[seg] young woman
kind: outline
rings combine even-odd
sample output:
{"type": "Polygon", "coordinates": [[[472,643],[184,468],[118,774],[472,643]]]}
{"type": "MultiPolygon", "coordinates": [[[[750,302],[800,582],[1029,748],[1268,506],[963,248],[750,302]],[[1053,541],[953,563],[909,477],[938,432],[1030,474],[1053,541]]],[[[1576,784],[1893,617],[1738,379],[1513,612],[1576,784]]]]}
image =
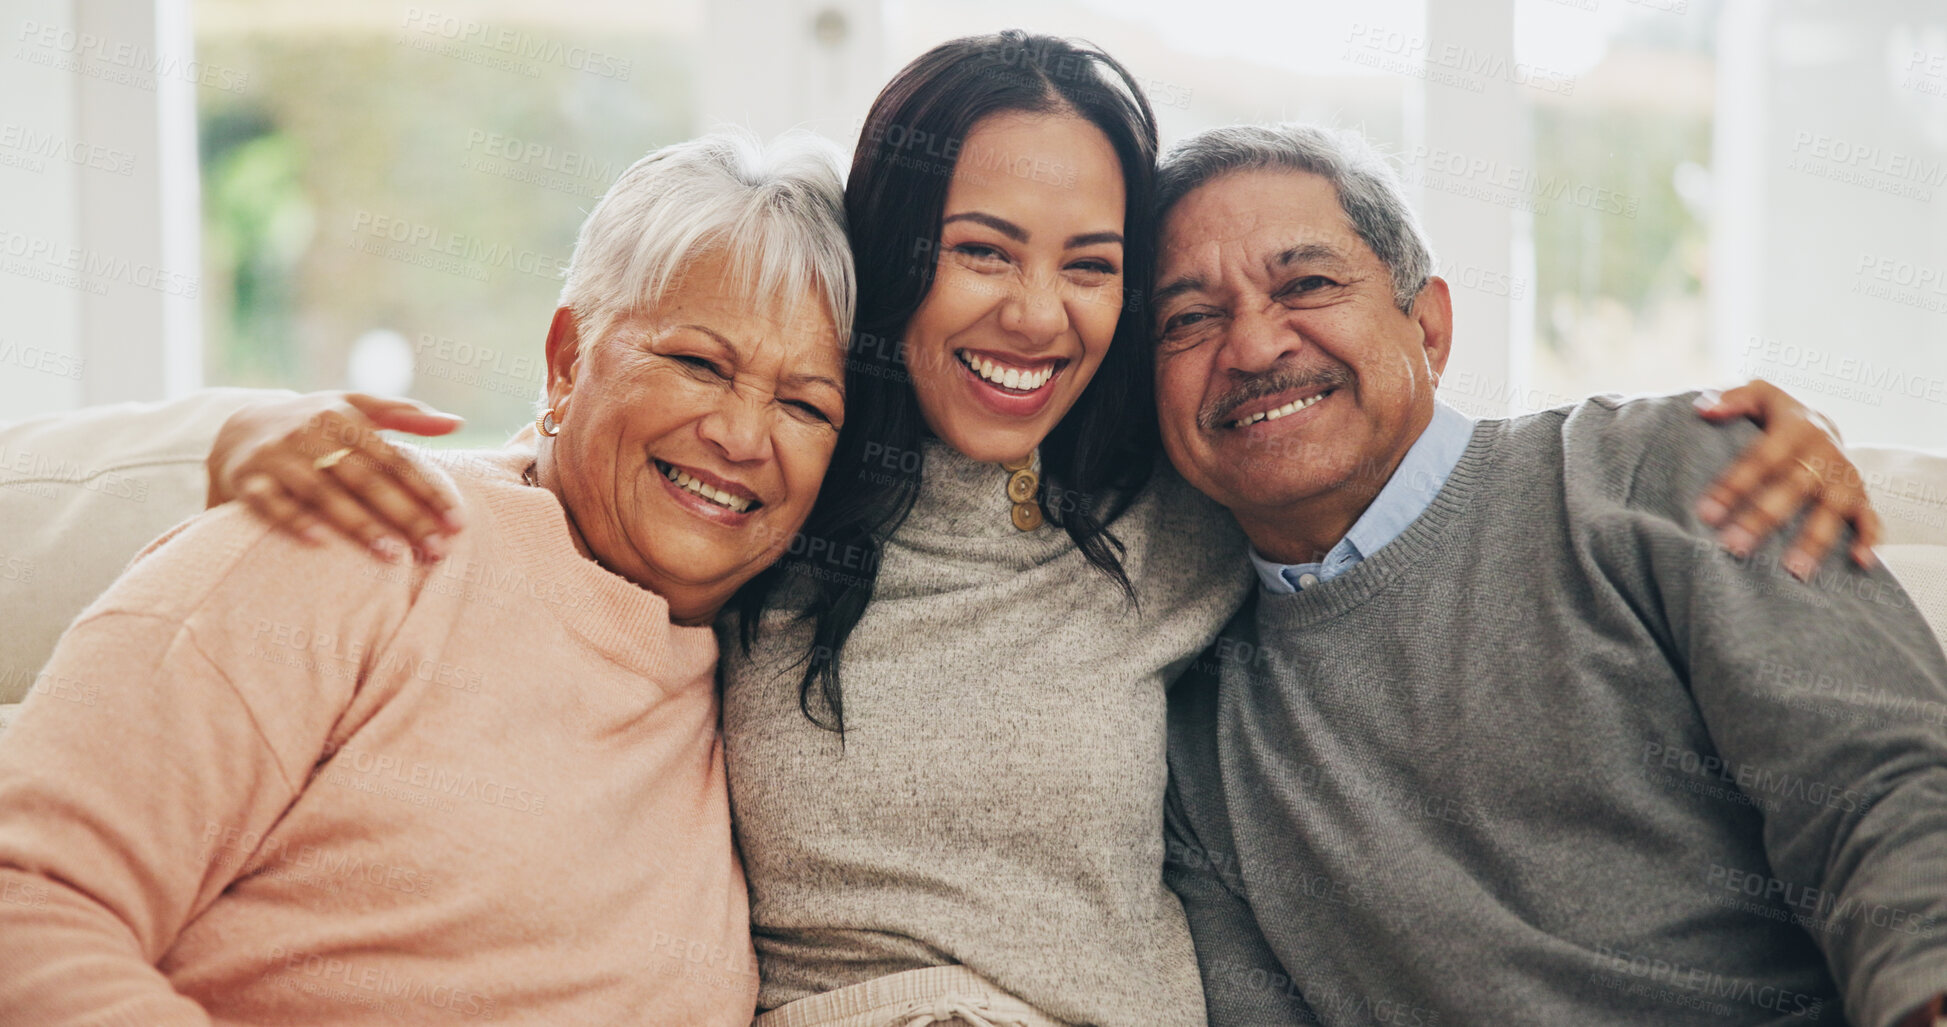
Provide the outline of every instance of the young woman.
{"type": "MultiPolygon", "coordinates": [[[[907,65],[873,104],[846,192],[860,283],[857,329],[847,371],[847,417],[818,506],[781,564],[746,587],[724,621],[725,737],[735,823],[749,878],[765,1025],[975,1023],[1202,1024],[1205,1009],[1181,907],[1162,884],[1165,689],[1240,604],[1253,579],[1240,536],[1224,512],[1184,485],[1159,459],[1142,297],[1152,269],[1155,120],[1132,76],[1105,53],[1074,42],[1010,32],[947,42],[907,65]]],[[[333,526],[376,545],[394,533],[435,558],[447,534],[442,502],[373,427],[443,428],[415,404],[329,395],[267,405],[232,419],[210,460],[217,499],[245,489],[263,514],[299,532],[333,526]],[[317,473],[312,459],[355,436],[359,456],[317,473]]],[[[1798,461],[1843,460],[1790,397],[1754,382],[1712,415],[1760,414],[1772,432],[1709,498],[1729,530],[1768,533],[1807,499],[1798,461]]],[[[1856,495],[1834,487],[1820,509],[1854,520],[1867,544],[1877,528],[1856,495]]],[[[1822,554],[1830,532],[1802,542],[1822,554]]]]}

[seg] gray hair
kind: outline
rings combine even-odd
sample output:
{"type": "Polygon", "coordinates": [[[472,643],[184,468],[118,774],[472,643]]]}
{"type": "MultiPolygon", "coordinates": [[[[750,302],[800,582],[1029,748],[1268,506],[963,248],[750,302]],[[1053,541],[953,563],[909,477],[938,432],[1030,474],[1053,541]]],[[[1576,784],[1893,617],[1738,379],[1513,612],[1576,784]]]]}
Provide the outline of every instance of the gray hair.
{"type": "Polygon", "coordinates": [[[1250,170],[1292,170],[1318,175],[1334,185],[1342,210],[1356,233],[1391,272],[1395,303],[1402,312],[1410,312],[1414,300],[1435,271],[1432,249],[1392,166],[1361,134],[1297,122],[1266,126],[1241,125],[1213,128],[1193,135],[1172,147],[1159,162],[1156,213],[1159,226],[1174,206],[1195,189],[1229,173],[1250,170]]]}
{"type": "Polygon", "coordinates": [[[573,310],[584,341],[607,330],[618,318],[657,307],[673,280],[694,260],[719,251],[727,255],[733,284],[757,304],[776,297],[791,301],[811,290],[821,297],[841,340],[850,339],[857,289],[843,206],[843,188],[833,145],[808,133],[790,132],[767,146],[746,130],[726,129],[657,149],[630,166],[612,185],[582,225],[558,303],[573,310]]]}

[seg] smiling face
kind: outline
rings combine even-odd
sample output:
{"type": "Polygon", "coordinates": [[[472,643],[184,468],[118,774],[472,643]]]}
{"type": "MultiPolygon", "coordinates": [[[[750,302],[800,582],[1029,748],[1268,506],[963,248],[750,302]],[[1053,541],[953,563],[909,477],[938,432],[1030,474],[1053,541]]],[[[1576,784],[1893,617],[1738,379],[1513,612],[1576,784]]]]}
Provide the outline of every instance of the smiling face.
{"type": "Polygon", "coordinates": [[[757,303],[735,287],[722,256],[694,260],[653,312],[623,318],[575,350],[576,319],[565,309],[558,311],[548,344],[550,398],[561,433],[542,442],[542,480],[561,498],[582,546],[605,567],[665,597],[678,623],[707,623],[737,588],[775,561],[801,527],[819,491],[843,419],[842,350],[832,319],[818,296],[808,291],[794,303],[757,303]]]}
{"type": "Polygon", "coordinates": [[[1391,272],[1354,231],[1329,180],[1288,169],[1228,173],[1192,191],[1172,209],[1163,227],[1154,313],[1159,416],[1165,449],[1185,479],[1230,509],[1265,555],[1292,562],[1317,558],[1313,552],[1279,554],[1266,545],[1298,511],[1341,536],[1370,502],[1431,418],[1435,382],[1448,357],[1451,315],[1445,282],[1432,278],[1406,315],[1396,307],[1391,272]]]}
{"type": "Polygon", "coordinates": [[[1005,112],[981,119],[964,140],[946,198],[936,277],[905,331],[905,356],[924,419],[933,433],[968,457],[985,461],[1011,460],[1031,452],[1074,405],[1106,354],[1122,308],[1125,186],[1116,152],[1103,132],[1078,115],[1005,112]]]}

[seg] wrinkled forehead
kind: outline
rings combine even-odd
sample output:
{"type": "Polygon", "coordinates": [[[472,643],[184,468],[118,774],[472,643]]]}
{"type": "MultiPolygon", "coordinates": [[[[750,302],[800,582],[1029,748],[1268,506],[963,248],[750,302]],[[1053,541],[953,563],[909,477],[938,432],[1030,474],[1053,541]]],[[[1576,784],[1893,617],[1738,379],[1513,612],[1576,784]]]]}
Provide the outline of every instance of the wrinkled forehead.
{"type": "Polygon", "coordinates": [[[1192,190],[1172,208],[1161,226],[1157,281],[1162,284],[1187,274],[1214,275],[1227,266],[1232,270],[1270,268],[1291,253],[1335,254],[1347,262],[1371,257],[1370,250],[1352,227],[1330,182],[1317,174],[1293,170],[1256,169],[1225,174],[1192,190]]]}

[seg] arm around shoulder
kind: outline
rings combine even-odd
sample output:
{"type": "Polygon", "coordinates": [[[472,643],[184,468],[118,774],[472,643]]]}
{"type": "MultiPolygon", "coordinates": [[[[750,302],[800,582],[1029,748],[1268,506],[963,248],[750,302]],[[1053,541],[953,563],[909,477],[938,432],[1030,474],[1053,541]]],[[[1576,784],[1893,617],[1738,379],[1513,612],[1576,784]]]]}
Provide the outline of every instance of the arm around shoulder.
{"type": "Polygon", "coordinates": [[[1692,511],[1695,491],[1737,451],[1750,432],[1697,425],[1685,410],[1621,411],[1610,426],[1609,463],[1583,493],[1595,496],[1606,483],[1614,506],[1599,516],[1597,556],[1614,579],[1659,625],[1707,725],[1724,776],[1764,808],[1764,841],[1774,879],[1826,894],[1835,930],[1814,932],[1843,990],[1851,1022],[1888,1026],[1939,992],[1947,977],[1947,771],[1947,657],[1900,584],[1882,568],[1862,569],[1832,554],[1803,582],[1783,567],[1784,538],[1769,539],[1742,558],[1727,551],[1692,511]]]}

